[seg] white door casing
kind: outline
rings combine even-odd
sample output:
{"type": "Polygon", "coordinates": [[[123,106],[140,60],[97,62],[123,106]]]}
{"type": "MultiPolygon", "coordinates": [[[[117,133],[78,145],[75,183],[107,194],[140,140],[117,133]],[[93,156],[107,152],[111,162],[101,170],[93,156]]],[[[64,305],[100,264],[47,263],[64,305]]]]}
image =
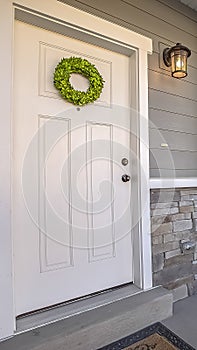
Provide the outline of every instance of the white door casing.
{"type": "Polygon", "coordinates": [[[147,53],[151,53],[152,47],[152,43],[150,39],[126,29],[101,19],[52,0],[45,2],[41,2],[37,0],[19,0],[14,6],[11,0],[2,2],[2,10],[0,13],[1,21],[0,42],[1,48],[4,53],[2,57],[2,63],[0,67],[1,73],[1,93],[2,101],[1,106],[2,110],[1,127],[1,149],[3,152],[1,157],[3,166],[2,171],[2,200],[4,204],[2,208],[2,213],[3,219],[0,224],[1,239],[0,250],[0,271],[2,286],[0,290],[0,302],[2,311],[0,317],[0,338],[4,338],[13,334],[15,321],[15,314],[12,296],[13,291],[12,266],[12,237],[10,229],[11,215],[11,204],[10,200],[11,190],[10,172],[11,146],[11,139],[12,99],[12,82],[13,48],[12,43],[14,42],[13,33],[15,9],[20,9],[20,15],[24,16],[24,21],[27,14],[32,15],[36,18],[48,20],[52,26],[60,25],[66,31],[72,28],[76,33],[88,35],[92,38],[103,40],[108,45],[115,45],[121,49],[126,47],[132,52],[136,53],[131,59],[136,68],[131,77],[131,85],[136,95],[134,104],[139,117],[136,128],[139,142],[136,148],[138,152],[141,166],[136,171],[135,184],[137,199],[135,208],[137,213],[141,218],[134,237],[134,283],[143,289],[150,288],[152,284],[151,251],[149,221],[149,161],[148,148],[149,144],[148,137],[148,92],[147,69],[147,53]]]}
{"type": "MultiPolygon", "coordinates": [[[[132,176],[130,163],[130,123],[131,115],[129,107],[129,60],[127,56],[96,47],[92,45],[16,21],[15,26],[14,110],[13,133],[13,224],[15,295],[15,306],[17,315],[45,307],[133,281],[131,218],[130,198],[131,182],[124,183],[121,178],[125,172],[132,176]],[[104,88],[100,98],[92,105],[78,108],[63,100],[53,85],[53,72],[61,57],[85,57],[98,68],[105,81],[104,88]],[[120,161],[125,157],[129,160],[128,165],[124,167],[120,161]]],[[[88,83],[84,77],[72,75],[71,82],[79,89],[87,89],[88,83]]]]}

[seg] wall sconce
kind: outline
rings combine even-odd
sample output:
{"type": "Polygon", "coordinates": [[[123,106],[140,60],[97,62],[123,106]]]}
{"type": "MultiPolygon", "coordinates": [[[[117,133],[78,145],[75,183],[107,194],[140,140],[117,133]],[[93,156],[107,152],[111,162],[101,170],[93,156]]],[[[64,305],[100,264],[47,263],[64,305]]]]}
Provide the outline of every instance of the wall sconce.
{"type": "Polygon", "coordinates": [[[165,48],[163,52],[163,59],[166,66],[169,67],[171,66],[171,73],[172,77],[179,78],[183,78],[187,76],[187,59],[191,54],[191,50],[184,46],[179,43],[176,44],[176,45],[170,48],[165,48]]]}

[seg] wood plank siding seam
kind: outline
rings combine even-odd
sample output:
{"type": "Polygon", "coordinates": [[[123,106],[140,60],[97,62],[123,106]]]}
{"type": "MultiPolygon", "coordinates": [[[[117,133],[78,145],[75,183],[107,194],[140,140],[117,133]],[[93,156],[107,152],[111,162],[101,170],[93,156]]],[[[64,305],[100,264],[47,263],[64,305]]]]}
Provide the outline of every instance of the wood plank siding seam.
{"type": "Polygon", "coordinates": [[[174,10],[178,13],[183,15],[190,20],[195,22],[197,23],[195,12],[190,8],[182,3],[179,2],[179,0],[157,0],[158,2],[163,4],[167,7],[174,10]]]}
{"type": "MultiPolygon", "coordinates": [[[[84,2],[82,1],[62,0],[60,1],[71,5],[81,9],[89,13],[94,14],[100,17],[117,24],[123,26],[127,25],[127,28],[131,29],[136,31],[136,29],[140,30],[139,34],[140,33],[147,36],[149,34],[156,36],[163,40],[167,40],[169,43],[174,44],[177,39],[176,39],[180,34],[182,41],[187,42],[187,44],[193,52],[196,46],[196,37],[190,33],[185,32],[186,36],[185,39],[182,34],[185,31],[180,28],[176,27],[171,23],[169,24],[163,21],[162,17],[159,20],[172,28],[169,31],[169,33],[172,33],[172,29],[174,28],[180,32],[179,34],[177,33],[174,39],[174,41],[166,36],[160,35],[157,31],[153,31],[147,28],[147,27],[143,29],[143,27],[136,24],[127,20],[122,17],[118,17],[121,15],[120,10],[121,6],[117,10],[117,14],[111,14],[111,7],[108,12],[104,10],[102,4],[99,5],[100,6],[99,10],[91,4],[87,3],[89,1],[84,2]],[[191,35],[195,40],[192,41],[194,42],[190,42],[191,35]]],[[[143,17],[139,15],[133,15],[133,19],[143,17]]],[[[115,12],[115,7],[116,3],[113,1],[113,9],[115,12]]],[[[133,11],[128,11],[128,10],[124,12],[128,15],[128,13],[133,13],[133,11]]],[[[138,12],[146,13],[142,8],[138,12]]],[[[108,2],[105,1],[105,5],[109,4],[110,6],[110,1],[108,2]]],[[[142,20],[143,23],[147,23],[148,21],[142,20]]],[[[150,25],[152,28],[152,21],[150,21],[150,25]]],[[[153,17],[152,13],[148,15],[153,17]]],[[[161,28],[160,24],[157,28],[161,28]]],[[[132,7],[132,5],[126,5],[132,7]]],[[[98,6],[98,1],[96,5],[98,6]]],[[[93,0],[91,0],[92,4],[93,0]]]]}
{"type": "MultiPolygon", "coordinates": [[[[143,10],[139,7],[130,3],[129,1],[125,0],[119,0],[122,2],[127,4],[132,7],[144,12],[145,13],[147,13],[149,15],[153,16],[153,17],[158,19],[161,20],[161,18],[160,17],[155,15],[151,12],[148,11],[143,8],[143,10]]],[[[176,25],[169,21],[165,20],[162,17],[162,21],[167,24],[174,27],[174,28],[178,28],[176,29],[180,30],[180,27],[176,25]]],[[[196,39],[197,37],[197,35],[192,34],[190,31],[184,30],[186,29],[181,28],[182,31],[190,35],[195,37],[196,39]]]]}
{"type": "Polygon", "coordinates": [[[182,113],[179,113],[164,109],[162,109],[154,107],[149,107],[149,114],[151,110],[155,111],[166,112],[170,114],[177,115],[177,116],[181,116],[189,118],[193,118],[193,119],[197,118],[197,115],[195,116],[190,115],[182,113]]]}
{"type": "Polygon", "coordinates": [[[157,111],[168,112],[172,114],[178,115],[185,116],[192,118],[196,118],[197,116],[197,115],[195,116],[190,115],[183,113],[179,113],[165,109],[160,108],[151,106],[149,106],[149,111],[152,110],[157,111]]]}
{"type": "Polygon", "coordinates": [[[197,136],[197,133],[193,133],[189,132],[191,133],[188,132],[180,131],[172,129],[164,128],[150,126],[149,129],[151,130],[155,130],[155,129],[159,131],[165,131],[174,132],[182,134],[190,135],[195,136],[197,136]]]}
{"type": "MultiPolygon", "coordinates": [[[[183,150],[167,147],[167,151],[174,152],[184,152],[193,153],[197,153],[197,150],[193,150],[183,149],[183,150]]],[[[165,150],[160,147],[161,148],[157,147],[150,147],[150,150],[158,150],[165,151],[166,149],[165,150]]]]}
{"type": "MultiPolygon", "coordinates": [[[[172,78],[171,77],[170,71],[169,73],[166,69],[166,72],[165,70],[159,71],[155,69],[153,69],[149,67],[148,70],[150,72],[152,72],[163,75],[166,77],[172,78]]],[[[183,83],[187,83],[197,86],[197,81],[196,83],[191,81],[188,81],[190,80],[186,77],[183,81],[180,82],[183,83]]]]}
{"type": "Polygon", "coordinates": [[[162,93],[165,94],[173,96],[180,97],[183,99],[191,101],[197,102],[197,99],[194,99],[187,97],[177,94],[173,93],[170,93],[166,91],[160,90],[162,89],[157,89],[149,86],[149,90],[157,91],[162,93]]]}

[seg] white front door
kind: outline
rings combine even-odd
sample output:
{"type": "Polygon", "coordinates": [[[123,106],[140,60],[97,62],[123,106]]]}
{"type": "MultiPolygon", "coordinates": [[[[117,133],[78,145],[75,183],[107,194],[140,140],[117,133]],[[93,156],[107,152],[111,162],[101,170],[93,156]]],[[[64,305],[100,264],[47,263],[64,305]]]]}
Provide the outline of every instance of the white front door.
{"type": "MultiPolygon", "coordinates": [[[[13,127],[13,216],[15,299],[16,315],[18,315],[126,283],[131,282],[133,278],[130,194],[132,181],[122,182],[122,175],[127,174],[132,177],[130,169],[130,143],[129,76],[129,58],[123,55],[16,21],[15,26],[14,112],[13,127]],[[78,108],[62,99],[53,85],[53,72],[61,57],[84,57],[95,65],[105,80],[105,85],[100,99],[91,105],[78,108]],[[121,165],[122,158],[128,158],[128,165],[121,165]]],[[[89,83],[81,75],[71,76],[71,81],[76,89],[87,89],[89,83]]]]}

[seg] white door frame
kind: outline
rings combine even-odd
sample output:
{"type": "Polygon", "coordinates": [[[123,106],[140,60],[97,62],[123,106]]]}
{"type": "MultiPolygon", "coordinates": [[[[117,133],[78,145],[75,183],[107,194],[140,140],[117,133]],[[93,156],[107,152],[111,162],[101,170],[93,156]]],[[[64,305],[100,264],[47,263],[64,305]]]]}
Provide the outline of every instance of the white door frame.
{"type": "Polygon", "coordinates": [[[134,32],[102,19],[79,10],[55,0],[17,0],[14,5],[11,0],[0,0],[1,7],[0,16],[0,47],[2,52],[0,69],[1,83],[0,81],[1,113],[0,125],[1,179],[0,190],[1,196],[0,207],[1,211],[0,232],[0,340],[13,335],[15,328],[15,319],[13,273],[13,258],[11,224],[11,189],[12,185],[11,176],[12,144],[12,117],[13,71],[14,59],[13,55],[14,35],[14,21],[16,9],[25,16],[32,16],[43,21],[47,20],[54,25],[63,27],[79,33],[104,42],[109,45],[118,47],[123,50],[130,50],[132,66],[137,68],[131,72],[132,104],[136,110],[137,122],[133,127],[138,137],[135,147],[141,164],[134,166],[133,195],[136,200],[135,204],[134,221],[138,217],[140,218],[134,229],[134,283],[144,290],[152,287],[152,261],[150,226],[149,175],[149,147],[148,124],[148,71],[147,54],[152,53],[152,40],[134,32]]]}

